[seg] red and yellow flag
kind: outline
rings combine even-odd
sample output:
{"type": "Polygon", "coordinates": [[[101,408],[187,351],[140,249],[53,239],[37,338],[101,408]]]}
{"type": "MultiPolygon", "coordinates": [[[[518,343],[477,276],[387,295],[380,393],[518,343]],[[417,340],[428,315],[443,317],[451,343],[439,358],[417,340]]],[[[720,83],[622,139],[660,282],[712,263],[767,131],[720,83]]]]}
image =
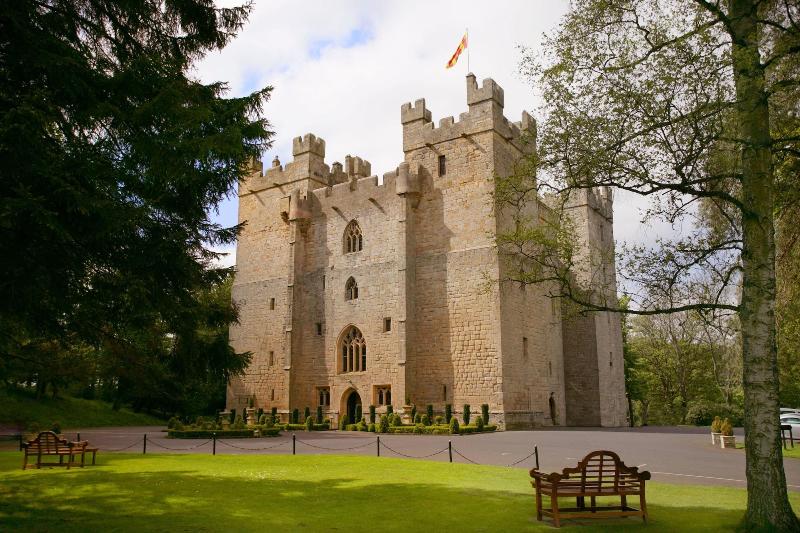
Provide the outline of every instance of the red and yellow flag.
{"type": "Polygon", "coordinates": [[[457,62],[459,57],[463,50],[467,47],[468,43],[468,38],[466,33],[465,33],[458,46],[456,50],[448,62],[446,68],[450,68],[454,66],[457,62]]]}

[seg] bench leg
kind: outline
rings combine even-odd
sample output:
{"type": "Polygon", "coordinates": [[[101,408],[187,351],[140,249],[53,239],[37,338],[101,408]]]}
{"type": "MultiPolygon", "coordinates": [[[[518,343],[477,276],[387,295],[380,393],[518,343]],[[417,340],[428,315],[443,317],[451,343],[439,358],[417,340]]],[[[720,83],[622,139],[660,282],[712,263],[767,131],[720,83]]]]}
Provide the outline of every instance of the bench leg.
{"type": "Polygon", "coordinates": [[[644,482],[642,482],[641,490],[640,495],[640,510],[642,514],[643,522],[647,523],[647,513],[645,493],[644,482]]]}
{"type": "Polygon", "coordinates": [[[623,511],[627,509],[627,499],[626,495],[621,495],[621,506],[623,511]]]}
{"type": "Polygon", "coordinates": [[[554,525],[556,528],[560,528],[560,520],[559,515],[558,500],[557,491],[554,490],[551,494],[550,499],[551,497],[551,509],[553,517],[554,525]]]}
{"type": "Polygon", "coordinates": [[[577,496],[579,497],[576,497],[576,506],[580,509],[584,509],[585,507],[585,497],[581,496],[577,496]]]}
{"type": "Polygon", "coordinates": [[[23,461],[23,470],[26,470],[28,461],[28,451],[26,447],[24,454],[23,461]]]}
{"type": "Polygon", "coordinates": [[[96,463],[96,455],[97,451],[93,451],[92,454],[92,463],[90,464],[95,465],[96,463]]]}
{"type": "Polygon", "coordinates": [[[596,512],[596,498],[595,496],[591,496],[590,498],[591,506],[591,511],[592,513],[596,512]]]}
{"type": "Polygon", "coordinates": [[[538,521],[542,521],[543,518],[542,513],[542,499],[541,490],[537,479],[536,496],[537,518],[538,521]]]}

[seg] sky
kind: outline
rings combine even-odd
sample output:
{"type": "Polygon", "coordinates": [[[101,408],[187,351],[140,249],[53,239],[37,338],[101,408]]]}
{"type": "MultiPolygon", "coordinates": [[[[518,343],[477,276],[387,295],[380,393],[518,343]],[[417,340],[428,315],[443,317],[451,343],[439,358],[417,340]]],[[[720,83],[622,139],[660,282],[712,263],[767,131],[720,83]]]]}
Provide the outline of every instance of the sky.
{"type": "MultiPolygon", "coordinates": [[[[519,74],[520,46],[538,49],[544,33],[554,33],[568,6],[568,0],[471,1],[379,1],[333,0],[322,2],[272,1],[256,0],[249,22],[226,48],[205,58],[197,65],[195,75],[204,82],[227,81],[231,96],[243,95],[266,86],[274,87],[264,113],[275,132],[272,147],[261,157],[268,166],[276,155],[282,163],[290,162],[292,138],[310,132],[326,140],[326,162],[343,161],[346,155],[359,156],[371,162],[373,174],[380,176],[395,169],[403,159],[400,117],[400,105],[424,97],[436,124],[440,118],[458,115],[467,110],[465,81],[468,65],[479,81],[490,76],[505,89],[505,117],[518,122],[523,109],[534,112],[539,103],[531,85],[519,74]],[[467,28],[469,32],[468,58],[465,51],[453,69],[444,68],[467,28]]],[[[615,232],[617,240],[638,240],[646,229],[638,223],[640,206],[631,198],[617,196],[615,203],[615,232]]],[[[237,200],[234,194],[221,204],[213,219],[229,227],[237,222],[237,200]]],[[[231,253],[221,261],[227,266],[236,262],[233,247],[219,250],[231,253]]]]}

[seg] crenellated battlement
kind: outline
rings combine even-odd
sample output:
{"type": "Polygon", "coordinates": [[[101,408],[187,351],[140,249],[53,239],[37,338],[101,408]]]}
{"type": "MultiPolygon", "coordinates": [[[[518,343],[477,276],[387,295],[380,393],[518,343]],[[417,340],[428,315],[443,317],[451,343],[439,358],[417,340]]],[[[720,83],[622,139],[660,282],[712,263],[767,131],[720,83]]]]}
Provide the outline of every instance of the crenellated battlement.
{"type": "Polygon", "coordinates": [[[470,135],[490,131],[495,131],[508,142],[512,144],[522,153],[528,153],[533,150],[536,134],[536,123],[532,116],[523,110],[520,122],[511,122],[503,115],[504,93],[502,87],[490,78],[483,80],[482,85],[478,86],[474,75],[470,73],[466,79],[468,112],[461,113],[457,122],[453,117],[446,117],[439,120],[438,127],[433,124],[431,111],[426,107],[425,99],[417,99],[414,104],[406,103],[401,106],[401,122],[403,126],[403,149],[406,153],[424,147],[470,135]]]}
{"type": "Polygon", "coordinates": [[[319,156],[323,158],[325,157],[325,141],[321,138],[316,137],[314,134],[308,133],[301,137],[300,136],[293,138],[293,156],[297,157],[306,153],[311,153],[319,156]]]}
{"type": "Polygon", "coordinates": [[[470,73],[467,76],[467,105],[472,106],[485,101],[493,101],[498,104],[500,108],[504,108],[504,91],[500,85],[496,83],[493,79],[489,78],[484,79],[481,87],[478,87],[474,74],[470,73]]]}

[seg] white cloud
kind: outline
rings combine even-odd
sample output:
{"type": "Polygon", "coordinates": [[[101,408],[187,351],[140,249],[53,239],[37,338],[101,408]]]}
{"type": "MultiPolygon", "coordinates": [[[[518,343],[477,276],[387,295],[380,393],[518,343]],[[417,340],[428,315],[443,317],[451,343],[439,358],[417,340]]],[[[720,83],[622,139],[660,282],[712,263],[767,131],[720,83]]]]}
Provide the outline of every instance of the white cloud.
{"type": "MultiPolygon", "coordinates": [[[[380,175],[395,168],[403,160],[399,114],[400,104],[424,97],[435,120],[466,111],[465,77],[468,57],[464,53],[454,69],[446,70],[445,65],[461,39],[465,28],[469,27],[469,66],[479,79],[492,76],[505,90],[505,115],[516,122],[522,110],[533,110],[538,103],[530,86],[518,75],[519,45],[538,47],[543,33],[554,32],[569,2],[557,0],[480,2],[473,0],[433,2],[420,0],[373,2],[349,0],[312,3],[285,0],[257,3],[247,25],[227,48],[206,58],[197,68],[197,75],[204,81],[228,80],[232,94],[243,94],[267,85],[275,87],[265,113],[276,132],[272,149],[263,156],[268,163],[277,154],[284,163],[291,160],[291,138],[311,132],[326,140],[326,162],[341,161],[348,154],[361,156],[372,163],[373,173],[380,175]]],[[[641,201],[621,195],[616,203],[616,238],[637,240],[651,233],[639,224],[641,201]]],[[[218,221],[229,226],[236,222],[236,198],[221,205],[218,221]]]]}

